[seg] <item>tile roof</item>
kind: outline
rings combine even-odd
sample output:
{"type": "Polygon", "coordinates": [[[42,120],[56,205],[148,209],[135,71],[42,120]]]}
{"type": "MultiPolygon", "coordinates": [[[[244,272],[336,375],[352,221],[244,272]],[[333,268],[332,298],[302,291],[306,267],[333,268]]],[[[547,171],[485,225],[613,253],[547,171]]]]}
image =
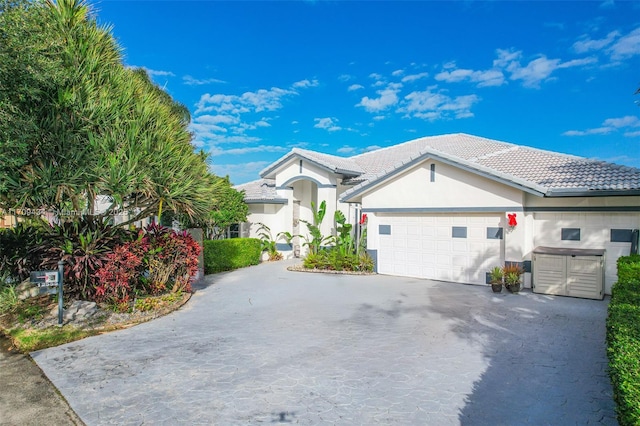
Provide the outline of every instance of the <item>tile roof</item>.
{"type": "Polygon", "coordinates": [[[341,198],[346,198],[399,170],[412,161],[422,158],[433,157],[439,158],[506,182],[546,195],[566,191],[640,191],[640,169],[512,144],[465,134],[448,134],[448,135],[425,137],[352,157],[350,157],[367,172],[348,181],[357,185],[343,193],[341,198]]]}
{"type": "MultiPolygon", "coordinates": [[[[344,184],[355,185],[341,195],[341,199],[348,199],[362,192],[371,186],[400,171],[413,162],[428,158],[434,158],[541,195],[555,195],[579,192],[605,191],[615,193],[640,193],[640,169],[507,143],[466,134],[448,134],[444,135],[424,137],[388,147],[346,158],[296,148],[261,172],[261,176],[266,177],[294,155],[305,158],[333,172],[345,175],[344,184]]],[[[275,187],[269,187],[275,196],[275,187]]],[[[247,200],[251,194],[247,191],[247,200]]]]}
{"type": "Polygon", "coordinates": [[[272,202],[276,203],[283,200],[279,198],[275,188],[275,180],[271,179],[260,179],[233,187],[237,190],[245,192],[245,202],[250,203],[257,203],[272,202]]]}

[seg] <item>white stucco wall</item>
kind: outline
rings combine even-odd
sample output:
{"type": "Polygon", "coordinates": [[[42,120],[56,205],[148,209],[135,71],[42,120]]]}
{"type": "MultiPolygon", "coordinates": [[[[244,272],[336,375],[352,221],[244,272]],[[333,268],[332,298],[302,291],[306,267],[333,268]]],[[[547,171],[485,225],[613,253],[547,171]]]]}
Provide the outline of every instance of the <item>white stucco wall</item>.
{"type": "Polygon", "coordinates": [[[394,177],[387,182],[362,195],[362,203],[365,208],[371,208],[390,207],[394,208],[437,207],[449,208],[486,207],[508,207],[517,208],[522,206],[523,198],[522,191],[446,164],[435,161],[428,160],[394,177]],[[436,164],[436,174],[434,183],[430,181],[430,164],[436,164]]]}

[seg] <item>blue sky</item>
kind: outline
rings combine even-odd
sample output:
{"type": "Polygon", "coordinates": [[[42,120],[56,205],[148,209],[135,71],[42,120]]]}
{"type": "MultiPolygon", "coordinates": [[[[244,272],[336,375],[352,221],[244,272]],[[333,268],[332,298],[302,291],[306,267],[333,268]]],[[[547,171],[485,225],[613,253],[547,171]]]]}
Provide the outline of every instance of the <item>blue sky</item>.
{"type": "Polygon", "coordinates": [[[550,150],[640,167],[640,95],[633,95],[640,86],[640,1],[456,2],[230,1],[102,1],[91,2],[100,23],[113,25],[113,33],[124,50],[126,65],[146,68],[153,80],[191,110],[194,145],[212,153],[212,170],[238,184],[257,179],[259,171],[294,147],[347,156],[425,136],[460,132],[550,150]]]}

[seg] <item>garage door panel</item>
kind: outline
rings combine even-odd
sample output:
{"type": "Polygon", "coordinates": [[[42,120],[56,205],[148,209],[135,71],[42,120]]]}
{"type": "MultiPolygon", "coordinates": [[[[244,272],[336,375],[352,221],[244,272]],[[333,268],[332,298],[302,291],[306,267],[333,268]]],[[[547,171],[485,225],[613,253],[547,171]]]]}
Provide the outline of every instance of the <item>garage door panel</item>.
{"type": "Polygon", "coordinates": [[[455,252],[462,252],[467,253],[469,250],[468,246],[469,246],[466,242],[462,241],[458,241],[454,240],[452,243],[452,251],[455,252]]]}
{"type": "Polygon", "coordinates": [[[416,239],[408,239],[407,242],[407,246],[406,244],[407,249],[420,249],[422,244],[420,239],[414,238],[416,239]]]}
{"type": "Polygon", "coordinates": [[[436,238],[450,238],[451,236],[451,227],[449,226],[439,226],[437,227],[436,228],[436,238]]]}
{"type": "Polygon", "coordinates": [[[434,237],[436,233],[435,229],[432,227],[426,226],[422,226],[420,229],[421,236],[424,237],[434,237]]]}
{"type": "Polygon", "coordinates": [[[436,257],[436,264],[439,268],[446,267],[450,267],[452,263],[452,258],[450,255],[442,254],[437,254],[436,257]]]}
{"type": "Polygon", "coordinates": [[[441,253],[443,252],[448,253],[450,252],[452,247],[451,248],[452,244],[450,241],[437,241],[436,243],[437,251],[441,253]]]}

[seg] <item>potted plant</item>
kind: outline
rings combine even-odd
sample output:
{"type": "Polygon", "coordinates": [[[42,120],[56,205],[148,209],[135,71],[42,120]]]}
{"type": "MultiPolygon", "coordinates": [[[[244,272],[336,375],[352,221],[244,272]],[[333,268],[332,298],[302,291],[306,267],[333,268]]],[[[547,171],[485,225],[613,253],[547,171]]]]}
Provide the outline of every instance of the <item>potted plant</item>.
{"type": "Polygon", "coordinates": [[[503,268],[503,272],[505,287],[512,293],[517,293],[520,291],[521,283],[521,276],[524,272],[520,266],[516,263],[507,263],[503,268]]]}
{"type": "Polygon", "coordinates": [[[499,266],[495,266],[489,273],[490,279],[490,283],[493,293],[499,293],[502,291],[503,281],[503,268],[499,266]]]}

